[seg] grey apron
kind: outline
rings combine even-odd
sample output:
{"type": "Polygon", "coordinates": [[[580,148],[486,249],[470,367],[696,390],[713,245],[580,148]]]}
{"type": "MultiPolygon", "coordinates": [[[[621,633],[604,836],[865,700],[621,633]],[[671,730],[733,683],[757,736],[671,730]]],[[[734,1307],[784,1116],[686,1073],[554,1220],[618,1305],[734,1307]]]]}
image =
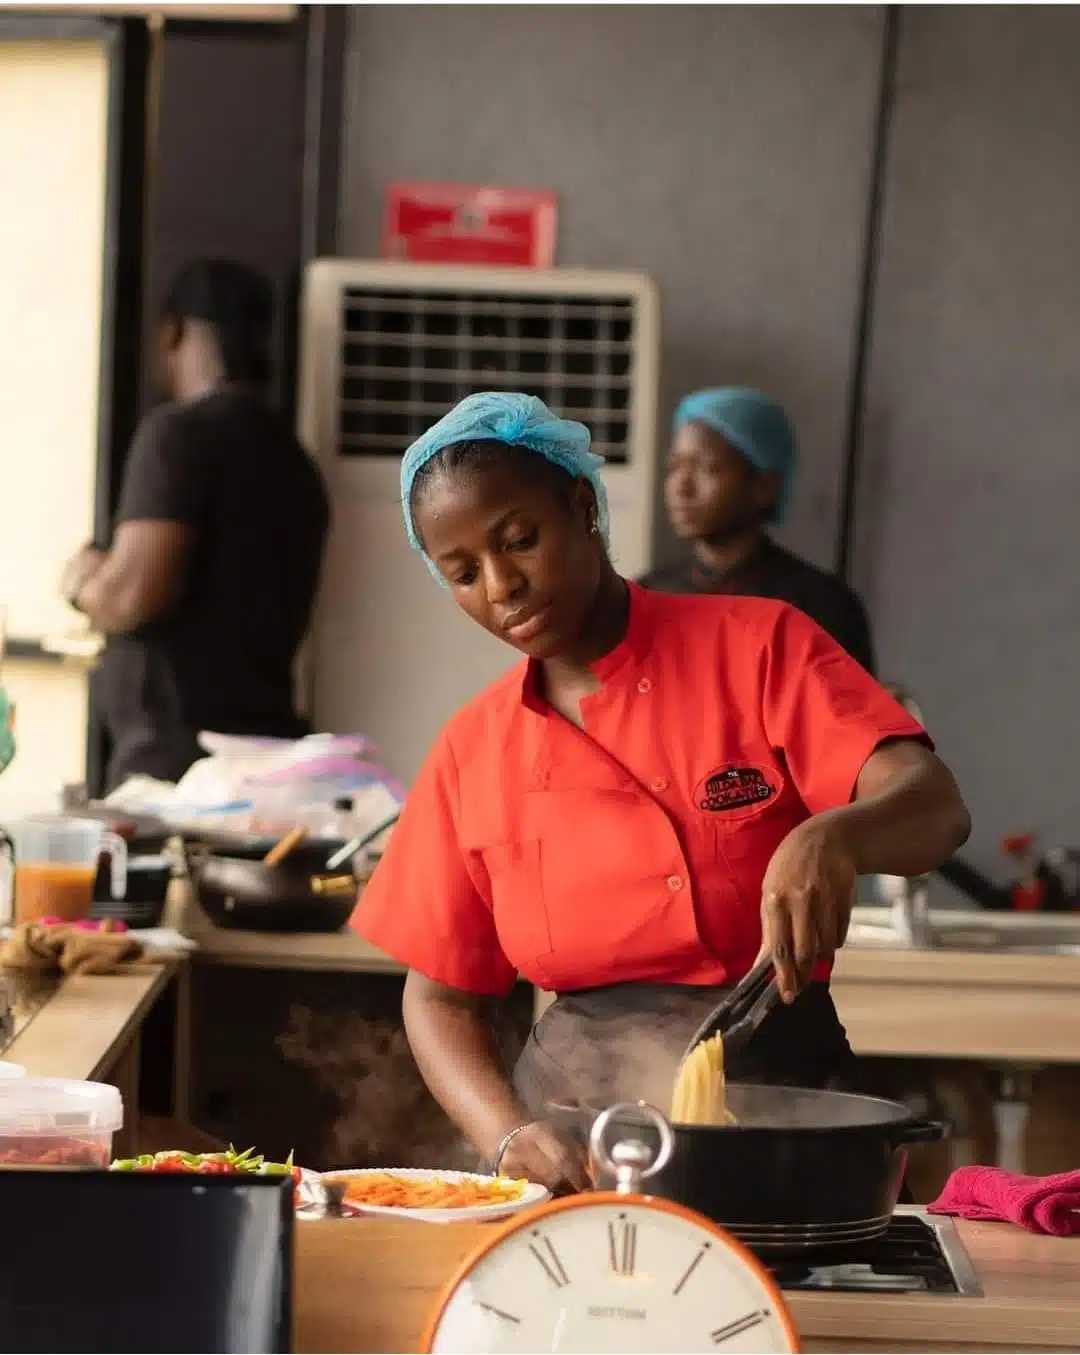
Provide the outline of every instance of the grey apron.
{"type": "MultiPolygon", "coordinates": [[[[560,995],[538,1021],[513,1071],[514,1088],[531,1115],[542,1116],[548,1102],[601,1106],[623,1100],[644,1099],[666,1112],[669,1106],[678,1062],[687,1042],[726,988],[632,983],[560,995]]],[[[746,1048],[729,1061],[725,1074],[732,1081],[855,1091],[855,1060],[826,983],[814,982],[788,1007],[780,1006],[770,1013],[746,1048]]]]}

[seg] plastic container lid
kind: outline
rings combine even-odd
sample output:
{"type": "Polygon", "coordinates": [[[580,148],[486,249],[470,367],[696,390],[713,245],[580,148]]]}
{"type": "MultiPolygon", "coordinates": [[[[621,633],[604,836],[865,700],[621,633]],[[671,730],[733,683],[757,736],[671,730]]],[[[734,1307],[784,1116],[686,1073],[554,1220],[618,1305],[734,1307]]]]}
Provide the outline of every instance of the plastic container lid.
{"type": "Polygon", "coordinates": [[[110,1134],[121,1128],[123,1123],[123,1103],[119,1091],[111,1085],[69,1079],[17,1077],[0,1081],[0,1139],[25,1135],[76,1137],[88,1134],[110,1134]]]}
{"type": "Polygon", "coordinates": [[[12,1062],[0,1061],[0,1079],[8,1079],[23,1078],[26,1076],[24,1067],[12,1062]]]}

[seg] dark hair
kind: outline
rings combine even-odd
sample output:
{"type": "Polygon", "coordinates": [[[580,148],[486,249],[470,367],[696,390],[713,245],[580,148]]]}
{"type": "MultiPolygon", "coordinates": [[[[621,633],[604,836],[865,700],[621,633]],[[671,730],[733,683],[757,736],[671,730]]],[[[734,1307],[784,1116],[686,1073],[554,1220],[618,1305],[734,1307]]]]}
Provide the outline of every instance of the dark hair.
{"type": "Polygon", "coordinates": [[[563,494],[567,494],[575,478],[562,467],[525,447],[506,443],[493,439],[479,439],[448,444],[436,453],[417,470],[413,480],[411,496],[414,505],[420,495],[438,475],[461,474],[469,475],[488,470],[500,464],[511,463],[525,475],[541,479],[546,476],[554,489],[563,494]]]}
{"type": "Polygon", "coordinates": [[[189,318],[207,322],[214,330],[228,380],[266,384],[269,380],[272,369],[270,350],[275,308],[273,288],[267,279],[253,269],[233,260],[202,258],[188,261],[173,275],[161,307],[163,317],[180,322],[189,318]]]}

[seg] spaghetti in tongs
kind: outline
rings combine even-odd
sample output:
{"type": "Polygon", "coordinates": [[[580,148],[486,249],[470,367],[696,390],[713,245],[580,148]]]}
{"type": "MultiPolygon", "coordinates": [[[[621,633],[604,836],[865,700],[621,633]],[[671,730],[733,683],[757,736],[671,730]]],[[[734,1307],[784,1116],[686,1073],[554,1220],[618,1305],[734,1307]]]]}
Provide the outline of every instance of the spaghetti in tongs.
{"type": "Polygon", "coordinates": [[[779,993],[771,957],[765,957],[716,1006],[695,1033],[684,1052],[676,1078],[670,1116],[674,1123],[717,1125],[734,1123],[734,1118],[726,1108],[724,1057],[741,1051],[778,1001],[779,993]]]}

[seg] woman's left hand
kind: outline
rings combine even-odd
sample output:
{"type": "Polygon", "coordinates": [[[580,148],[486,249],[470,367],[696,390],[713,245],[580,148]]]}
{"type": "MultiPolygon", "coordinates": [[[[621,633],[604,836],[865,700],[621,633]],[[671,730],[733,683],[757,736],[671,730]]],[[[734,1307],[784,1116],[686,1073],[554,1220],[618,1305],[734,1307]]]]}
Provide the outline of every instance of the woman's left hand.
{"type": "Polygon", "coordinates": [[[762,955],[772,954],[782,1001],[789,1004],[807,984],[817,961],[830,959],[846,938],[856,883],[856,867],[832,821],[825,814],[802,822],[785,837],[772,857],[763,879],[761,912],[762,926],[762,955]]]}

